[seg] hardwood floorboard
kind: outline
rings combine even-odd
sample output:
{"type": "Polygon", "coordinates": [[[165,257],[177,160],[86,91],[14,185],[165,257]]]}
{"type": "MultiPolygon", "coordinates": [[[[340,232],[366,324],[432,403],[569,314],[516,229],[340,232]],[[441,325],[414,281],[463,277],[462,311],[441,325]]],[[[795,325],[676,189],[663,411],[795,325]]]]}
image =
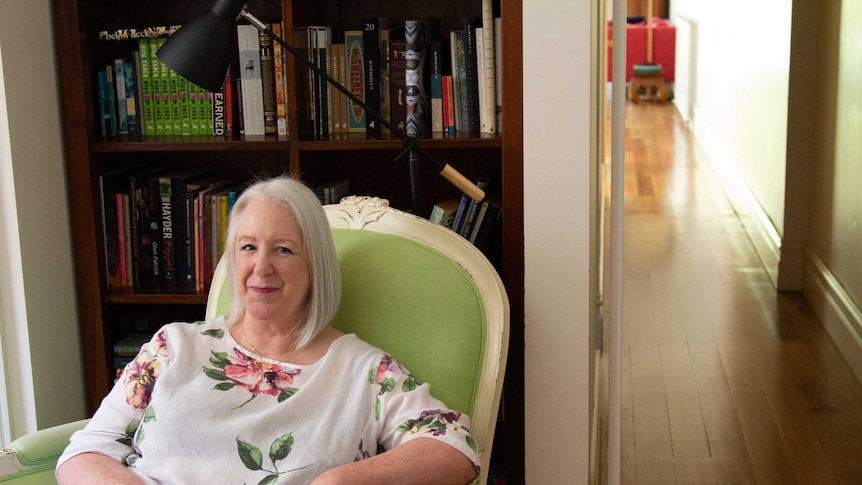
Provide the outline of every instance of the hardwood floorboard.
{"type": "MultiPolygon", "coordinates": [[[[627,105],[623,291],[623,354],[620,481],[624,484],[801,484],[862,484],[862,388],[800,293],[777,293],[733,208],[697,146],[671,104],[627,105]]],[[[599,477],[607,483],[606,448],[599,477]]],[[[601,419],[606,432],[607,414],[601,419]]]]}

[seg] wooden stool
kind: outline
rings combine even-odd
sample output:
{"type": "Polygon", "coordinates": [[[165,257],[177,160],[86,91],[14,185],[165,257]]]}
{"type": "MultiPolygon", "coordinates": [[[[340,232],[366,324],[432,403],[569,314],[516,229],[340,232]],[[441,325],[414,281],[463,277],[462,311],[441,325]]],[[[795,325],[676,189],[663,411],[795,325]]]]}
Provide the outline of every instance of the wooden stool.
{"type": "Polygon", "coordinates": [[[649,100],[661,103],[667,101],[667,84],[664,79],[664,75],[660,65],[635,65],[633,69],[633,76],[629,86],[630,99],[637,104],[640,100],[649,100]]]}

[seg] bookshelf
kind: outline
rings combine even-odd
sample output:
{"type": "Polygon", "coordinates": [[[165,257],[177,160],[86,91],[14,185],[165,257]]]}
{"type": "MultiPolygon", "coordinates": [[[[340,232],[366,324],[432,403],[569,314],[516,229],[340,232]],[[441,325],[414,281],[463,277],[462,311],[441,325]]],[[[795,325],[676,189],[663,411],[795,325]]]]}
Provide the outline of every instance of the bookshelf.
{"type": "MultiPolygon", "coordinates": [[[[174,285],[156,284],[109,290],[106,277],[99,176],[108,170],[140,163],[169,163],[175,167],[212,168],[228,178],[291,171],[310,183],[345,177],[350,178],[352,192],[388,198],[392,206],[409,211],[412,205],[407,160],[394,160],[403,147],[397,138],[385,134],[372,138],[357,133],[322,136],[300,133],[298,120],[307,115],[297,103],[297,81],[294,62],[289,55],[285,60],[289,137],[234,135],[226,139],[209,135],[102,138],[98,125],[97,72],[110,60],[129,53],[129,43],[98,41],[99,30],[179,24],[211,6],[211,0],[172,2],[164,0],[108,0],[101,2],[56,0],[54,7],[68,183],[71,199],[77,287],[89,411],[93,413],[113,383],[112,342],[119,337],[113,323],[125,315],[146,309],[163,316],[164,321],[202,319],[207,295],[174,285]]],[[[499,174],[503,213],[501,274],[511,300],[511,339],[503,405],[505,419],[494,451],[505,455],[506,483],[523,483],[524,442],[523,417],[523,174],[521,21],[522,0],[495,0],[502,18],[503,106],[502,132],[496,135],[423,133],[419,137],[422,148],[449,163],[473,181],[490,169],[499,174]]],[[[431,0],[424,2],[395,2],[388,0],[249,0],[248,7],[260,20],[284,20],[284,38],[291,42],[294,28],[303,25],[332,25],[342,29],[360,28],[363,17],[439,18],[441,33],[460,28],[462,18],[481,15],[481,0],[431,0]]],[[[433,170],[431,163],[421,162],[422,215],[427,217],[435,203],[460,196],[459,192],[433,170]]]]}

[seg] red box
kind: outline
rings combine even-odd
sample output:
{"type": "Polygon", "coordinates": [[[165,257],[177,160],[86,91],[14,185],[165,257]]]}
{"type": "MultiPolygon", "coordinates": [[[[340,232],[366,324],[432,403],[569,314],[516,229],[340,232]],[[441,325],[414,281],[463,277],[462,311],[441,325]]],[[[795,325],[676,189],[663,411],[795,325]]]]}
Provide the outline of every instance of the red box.
{"type": "MultiPolygon", "coordinates": [[[[661,64],[665,81],[674,81],[675,67],[675,27],[668,19],[653,18],[653,64],[661,64]]],[[[648,29],[645,21],[637,24],[626,24],[626,82],[632,79],[634,64],[647,64],[647,47],[648,29]]],[[[608,22],[608,81],[612,80],[612,55],[613,27],[612,22],[608,22]]]]}

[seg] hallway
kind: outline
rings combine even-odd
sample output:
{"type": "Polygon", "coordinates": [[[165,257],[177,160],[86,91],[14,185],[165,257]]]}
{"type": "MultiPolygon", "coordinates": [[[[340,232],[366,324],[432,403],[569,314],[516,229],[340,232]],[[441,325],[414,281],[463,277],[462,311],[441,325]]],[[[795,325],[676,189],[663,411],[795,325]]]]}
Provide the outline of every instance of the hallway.
{"type": "MultiPolygon", "coordinates": [[[[622,416],[622,484],[858,484],[862,483],[862,388],[799,293],[777,293],[715,176],[672,104],[628,104],[626,114],[626,140],[622,416]]],[[[607,483],[605,450],[600,482],[607,483]]]]}

